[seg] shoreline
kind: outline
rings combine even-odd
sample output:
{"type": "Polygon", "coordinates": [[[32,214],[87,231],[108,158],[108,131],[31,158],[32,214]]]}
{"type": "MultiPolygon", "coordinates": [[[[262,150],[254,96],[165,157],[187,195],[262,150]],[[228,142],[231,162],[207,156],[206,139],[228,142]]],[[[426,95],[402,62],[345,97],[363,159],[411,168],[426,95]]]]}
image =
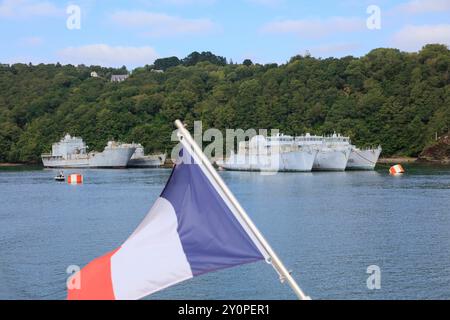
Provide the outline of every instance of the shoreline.
{"type": "MultiPolygon", "coordinates": [[[[438,165],[436,166],[445,165],[450,165],[450,162],[447,160],[428,160],[421,158],[408,157],[404,157],[398,156],[400,157],[396,157],[380,158],[376,164],[388,165],[399,164],[417,164],[438,165]]],[[[11,168],[18,167],[35,166],[39,166],[38,164],[28,163],[0,163],[0,168],[11,168]]],[[[161,168],[169,169],[173,168],[173,164],[171,161],[167,161],[161,168]]]]}
{"type": "Polygon", "coordinates": [[[378,164],[386,165],[403,164],[410,164],[438,166],[446,166],[450,165],[450,161],[446,159],[440,160],[429,160],[421,158],[405,157],[394,157],[390,158],[380,158],[377,163],[378,164]]]}
{"type": "Polygon", "coordinates": [[[392,157],[388,158],[380,158],[378,161],[379,164],[405,164],[418,163],[418,158],[408,157],[392,157]]]}
{"type": "Polygon", "coordinates": [[[0,167],[18,167],[26,165],[27,164],[15,163],[0,163],[0,167]]]}

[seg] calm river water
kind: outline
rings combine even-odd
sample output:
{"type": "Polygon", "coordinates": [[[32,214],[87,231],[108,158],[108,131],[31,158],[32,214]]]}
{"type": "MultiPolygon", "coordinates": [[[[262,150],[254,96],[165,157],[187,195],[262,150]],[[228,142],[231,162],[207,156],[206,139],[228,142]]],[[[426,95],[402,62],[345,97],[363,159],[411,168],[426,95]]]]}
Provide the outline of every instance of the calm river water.
{"type": "MultiPolygon", "coordinates": [[[[408,168],[408,174],[402,177],[390,177],[385,168],[372,172],[318,173],[301,174],[289,173],[272,176],[262,176],[256,173],[220,173],[243,206],[283,260],[306,293],[315,299],[450,299],[450,168],[415,166],[408,168]],[[367,288],[367,268],[373,264],[381,268],[381,289],[372,291],[367,288]]],[[[65,299],[66,268],[70,265],[83,265],[119,246],[139,224],[161,192],[170,174],[170,170],[96,170],[84,171],[85,185],[73,186],[52,181],[57,171],[37,169],[0,169],[0,299],[65,299]]],[[[280,284],[274,270],[264,261],[202,276],[153,295],[150,299],[295,299],[288,286],[280,284]]]]}

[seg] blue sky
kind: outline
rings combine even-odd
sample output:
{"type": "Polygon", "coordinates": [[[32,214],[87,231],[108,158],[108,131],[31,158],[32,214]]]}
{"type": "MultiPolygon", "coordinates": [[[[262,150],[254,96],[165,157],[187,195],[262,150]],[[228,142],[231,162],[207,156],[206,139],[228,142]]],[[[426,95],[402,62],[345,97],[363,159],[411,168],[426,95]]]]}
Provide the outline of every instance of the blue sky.
{"type": "Polygon", "coordinates": [[[276,62],[283,63],[296,54],[304,54],[307,50],[314,56],[321,57],[353,55],[360,56],[377,47],[394,47],[407,51],[416,51],[426,43],[442,43],[450,45],[450,0],[358,0],[325,1],[263,0],[86,0],[73,1],[41,0],[0,0],[0,19],[1,37],[0,63],[24,62],[47,63],[100,64],[106,66],[117,66],[126,65],[130,68],[152,63],[156,58],[174,55],[183,57],[193,51],[211,51],[239,63],[246,57],[260,63],[276,62]],[[78,5],[81,11],[81,28],[69,30],[65,24],[70,15],[66,12],[68,5],[78,5]],[[381,11],[381,29],[370,30],[365,21],[371,16],[366,12],[370,5],[376,5],[381,11]]]}

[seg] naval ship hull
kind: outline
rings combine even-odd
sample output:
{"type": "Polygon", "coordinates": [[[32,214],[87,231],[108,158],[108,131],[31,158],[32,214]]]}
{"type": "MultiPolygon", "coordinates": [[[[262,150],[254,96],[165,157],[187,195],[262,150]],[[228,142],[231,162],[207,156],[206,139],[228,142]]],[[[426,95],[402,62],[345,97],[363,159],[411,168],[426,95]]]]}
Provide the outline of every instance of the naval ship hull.
{"type": "Polygon", "coordinates": [[[343,148],[339,149],[333,148],[324,148],[319,151],[313,165],[313,171],[345,171],[346,169],[350,154],[350,148],[343,148]]]}
{"type": "Polygon", "coordinates": [[[358,149],[352,149],[349,160],[347,166],[346,170],[366,170],[368,171],[375,170],[375,168],[382,151],[381,147],[377,149],[362,150],[358,149]]]}
{"type": "Polygon", "coordinates": [[[141,158],[133,158],[129,161],[128,166],[130,168],[158,168],[164,165],[166,160],[166,155],[160,155],[158,156],[145,156],[141,158]]]}
{"type": "Polygon", "coordinates": [[[240,171],[263,172],[311,172],[314,161],[317,153],[314,149],[309,151],[300,151],[286,152],[273,155],[238,155],[234,154],[225,162],[217,162],[217,165],[222,169],[229,171],[240,171]]]}
{"type": "Polygon", "coordinates": [[[106,150],[101,153],[92,153],[85,155],[70,155],[66,158],[60,157],[55,157],[48,155],[43,155],[42,160],[44,167],[49,168],[126,168],[131,158],[135,151],[135,148],[118,148],[116,149],[112,149],[106,150]]]}

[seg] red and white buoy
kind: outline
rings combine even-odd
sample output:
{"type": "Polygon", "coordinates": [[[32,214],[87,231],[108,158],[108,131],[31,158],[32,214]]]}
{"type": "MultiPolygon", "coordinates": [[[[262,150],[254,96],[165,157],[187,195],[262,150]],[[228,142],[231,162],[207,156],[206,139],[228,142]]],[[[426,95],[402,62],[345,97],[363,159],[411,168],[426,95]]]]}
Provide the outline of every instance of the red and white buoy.
{"type": "Polygon", "coordinates": [[[390,168],[390,174],[394,176],[404,174],[405,172],[404,167],[403,169],[402,165],[398,164],[399,165],[396,165],[390,168]]]}
{"type": "Polygon", "coordinates": [[[68,178],[68,184],[74,185],[83,184],[83,176],[80,174],[70,174],[68,178]]]}

